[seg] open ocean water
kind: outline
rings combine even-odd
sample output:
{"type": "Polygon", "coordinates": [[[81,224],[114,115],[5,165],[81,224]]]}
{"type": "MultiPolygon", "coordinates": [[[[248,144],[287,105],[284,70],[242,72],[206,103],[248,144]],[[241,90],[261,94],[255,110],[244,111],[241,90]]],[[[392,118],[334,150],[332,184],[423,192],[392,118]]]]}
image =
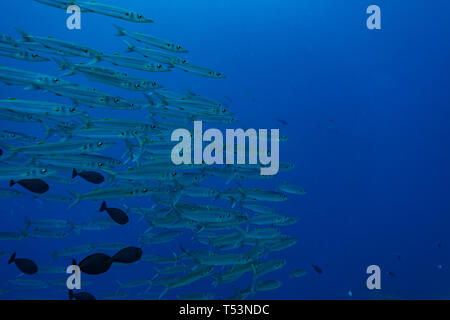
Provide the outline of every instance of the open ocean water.
{"type": "MultiPolygon", "coordinates": [[[[235,228],[223,231],[210,231],[201,224],[195,229],[177,228],[181,235],[168,243],[141,244],[138,239],[141,234],[167,232],[163,227],[149,230],[150,224],[135,213],[127,213],[130,220],[127,225],[112,225],[104,230],[79,230],[75,227],[53,230],[69,233],[62,239],[29,237],[34,227],[25,221],[40,219],[63,219],[76,226],[101,218],[111,220],[105,212],[98,212],[103,200],[86,200],[69,209],[70,202],[38,199],[18,184],[10,188],[8,178],[0,180],[0,188],[24,192],[22,196],[0,198],[0,233],[13,232],[24,236],[16,241],[0,235],[0,299],[67,299],[65,268],[72,264],[72,257],[55,257],[51,253],[82,245],[96,245],[115,242],[142,248],[143,256],[154,255],[178,259],[176,264],[159,265],[145,260],[130,264],[114,263],[106,273],[98,275],[81,274],[82,291],[91,293],[98,299],[157,299],[165,287],[155,285],[157,271],[175,265],[187,265],[186,275],[202,267],[194,251],[203,250],[202,255],[240,253],[260,245],[265,253],[250,260],[255,264],[274,259],[286,260],[285,266],[256,278],[251,268],[234,282],[213,286],[214,276],[225,272],[230,266],[215,266],[213,273],[190,284],[169,290],[162,299],[175,299],[191,294],[219,299],[229,298],[258,282],[271,280],[281,287],[265,291],[254,290],[248,298],[261,299],[448,299],[450,295],[450,214],[450,156],[449,23],[450,2],[444,0],[426,1],[303,0],[255,1],[102,0],[107,4],[138,11],[155,23],[134,23],[90,12],[81,12],[81,30],[68,30],[66,11],[29,0],[12,0],[0,2],[0,32],[21,41],[17,27],[34,36],[49,36],[111,54],[117,53],[145,59],[137,53],[128,53],[124,39],[142,47],[147,46],[127,37],[118,37],[114,23],[130,31],[146,33],[181,44],[189,53],[172,53],[193,63],[226,74],[226,79],[210,79],[174,67],[168,72],[145,72],[117,66],[101,61],[98,65],[160,83],[165,89],[183,94],[188,90],[226,105],[238,122],[227,124],[204,124],[205,128],[281,129],[279,134],[289,139],[280,143],[280,162],[293,164],[295,168],[266,179],[235,179],[208,177],[198,185],[220,190],[254,188],[274,191],[284,182],[304,188],[305,195],[286,194],[289,200],[278,202],[260,202],[279,213],[298,219],[297,223],[285,226],[259,226],[242,222],[243,238],[253,230],[271,228],[299,241],[282,251],[269,252],[264,240],[246,242],[240,239],[233,250],[220,250],[196,240],[239,231],[235,228]],[[40,267],[60,267],[63,273],[25,275],[8,261],[13,252],[36,263],[40,267]],[[366,8],[374,4],[381,8],[381,30],[368,30],[366,8]],[[378,265],[381,271],[381,290],[369,290],[366,285],[369,265],[378,265]],[[133,288],[120,288],[120,284],[143,278],[154,284],[133,288]],[[291,278],[293,270],[305,270],[304,277],[291,278]],[[36,280],[36,283],[21,283],[20,280],[36,280]]],[[[73,101],[66,96],[57,96],[41,88],[23,90],[27,85],[7,85],[1,80],[0,99],[38,100],[72,105],[73,101]]],[[[68,190],[83,193],[122,184],[108,181],[97,186],[78,177],[71,179],[71,169],[58,174],[66,181],[48,180],[49,193],[72,197],[68,190]]],[[[75,74],[61,79],[116,96],[147,103],[142,92],[129,91],[75,74]]],[[[45,141],[45,126],[40,123],[6,121],[0,112],[0,129],[36,136],[37,142],[61,142],[62,136],[54,135],[45,141]]],[[[31,62],[0,56],[0,66],[59,76],[63,74],[55,61],[31,62]]],[[[105,118],[151,121],[148,110],[127,111],[104,108],[89,108],[81,102],[78,108],[89,113],[92,119],[105,118]]],[[[151,197],[123,198],[106,199],[112,208],[151,208],[156,202],[151,197]]],[[[201,206],[209,205],[239,211],[245,200],[235,202],[221,199],[200,199],[181,196],[181,200],[201,206]]],[[[29,167],[29,155],[19,151],[17,158],[2,160],[0,168],[29,167]]],[[[120,159],[126,150],[124,139],[96,139],[118,143],[101,154],[120,159]]],[[[88,63],[90,59],[41,53],[45,57],[65,58],[75,63],[88,63]]],[[[73,256],[78,262],[92,253],[102,252],[112,256],[117,250],[93,250],[73,256]]],[[[3,143],[17,145],[21,143],[1,140],[0,145],[4,157],[9,151],[3,143]]],[[[164,181],[152,184],[157,188],[179,184],[164,181]]],[[[134,186],[149,181],[125,181],[123,185],[134,186]]],[[[53,128],[55,123],[42,116],[42,123],[53,128]]],[[[117,170],[138,166],[131,161],[117,170]]],[[[192,122],[186,122],[185,128],[192,128],[192,122]]],[[[183,276],[175,273],[172,279],[183,276]]]]}

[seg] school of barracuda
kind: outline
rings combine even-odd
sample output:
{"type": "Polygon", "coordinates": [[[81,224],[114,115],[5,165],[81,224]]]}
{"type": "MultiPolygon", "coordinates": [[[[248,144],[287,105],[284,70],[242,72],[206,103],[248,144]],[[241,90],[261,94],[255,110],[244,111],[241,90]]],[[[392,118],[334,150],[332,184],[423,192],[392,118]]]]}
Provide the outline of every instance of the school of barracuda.
{"type": "MultiPolygon", "coordinates": [[[[56,75],[44,74],[0,65],[0,81],[8,85],[22,86],[27,90],[38,90],[69,99],[72,103],[64,104],[52,102],[23,100],[6,97],[0,100],[0,120],[18,123],[39,123],[42,127],[42,138],[14,131],[0,130],[0,198],[31,197],[46,201],[67,202],[69,208],[85,201],[96,201],[110,215],[99,218],[96,212],[90,222],[74,223],[67,219],[27,219],[22,232],[1,229],[0,240],[46,239],[62,239],[74,233],[78,235],[87,230],[102,231],[128,223],[128,214],[132,223],[145,224],[148,228],[145,233],[135,235],[144,252],[138,263],[153,263],[155,274],[151,277],[142,277],[128,283],[118,279],[118,291],[98,298],[117,299],[128,297],[127,289],[141,287],[143,291],[135,299],[162,299],[168,292],[189,285],[193,292],[179,299],[210,299],[217,298],[242,299],[253,297],[259,292],[277,289],[281,286],[280,280],[264,279],[266,275],[285,266],[287,260],[270,258],[271,253],[286,249],[296,244],[297,238],[281,233],[281,227],[297,223],[297,218],[278,213],[266,203],[288,200],[287,194],[304,195],[305,191],[300,187],[286,183],[277,186],[275,191],[241,186],[239,181],[266,178],[261,176],[257,165],[212,166],[196,165],[175,166],[171,161],[170,151],[173,146],[169,136],[175,128],[190,127],[195,119],[214,124],[229,124],[237,121],[225,102],[208,98],[188,91],[181,93],[171,91],[156,81],[131,75],[123,69],[149,71],[149,78],[159,72],[171,72],[176,68],[195,75],[215,79],[225,79],[224,74],[189,62],[185,57],[188,50],[175,43],[114,24],[118,42],[131,54],[108,54],[95,49],[47,36],[35,35],[20,29],[18,39],[0,33],[0,56],[38,63],[54,61],[56,75]],[[213,287],[231,285],[248,272],[253,279],[247,288],[239,288],[233,297],[217,297],[213,294],[195,292],[195,281],[209,277],[213,287]],[[84,75],[88,80],[132,91],[141,98],[132,100],[71,82],[70,75],[84,75]],[[154,255],[151,245],[173,242],[185,233],[191,234],[192,243],[181,243],[178,254],[154,255]],[[99,110],[120,110],[123,116],[115,118],[95,118],[91,113],[99,110]],[[122,145],[123,158],[117,159],[102,154],[107,148],[122,145]],[[130,207],[125,200],[141,197],[149,200],[147,207],[130,207]],[[73,184],[93,185],[92,191],[81,194],[71,191],[73,184]],[[125,119],[138,110],[144,110],[149,116],[139,121],[125,119]],[[123,200],[122,208],[108,208],[107,203],[110,199],[123,200]],[[217,183],[212,187],[205,184],[211,177],[222,178],[222,187],[217,183]],[[72,63],[69,58],[86,58],[85,63],[72,63]],[[188,250],[194,245],[203,250],[188,250]]],[[[4,294],[17,287],[47,288],[53,286],[66,287],[66,264],[40,266],[35,276],[24,276],[9,280],[0,293],[4,294]],[[61,280],[45,280],[40,275],[61,274],[61,280]]],[[[82,1],[34,0],[64,10],[71,5],[78,5],[83,12],[100,14],[131,22],[150,23],[154,21],[139,13],[96,2],[82,1]]],[[[59,251],[49,249],[52,260],[78,258],[98,252],[118,251],[128,246],[124,242],[74,245],[59,251]]],[[[292,170],[293,164],[280,163],[280,172],[292,170]]],[[[293,272],[293,277],[303,276],[303,270],[293,272]]],[[[9,256],[13,252],[2,250],[0,256],[9,256]]]]}

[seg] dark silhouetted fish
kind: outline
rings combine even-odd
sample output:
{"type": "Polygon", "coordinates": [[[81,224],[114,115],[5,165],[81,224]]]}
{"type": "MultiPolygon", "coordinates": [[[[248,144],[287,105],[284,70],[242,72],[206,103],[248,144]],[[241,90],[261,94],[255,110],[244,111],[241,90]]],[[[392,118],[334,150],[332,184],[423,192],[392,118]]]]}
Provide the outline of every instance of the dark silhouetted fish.
{"type": "Polygon", "coordinates": [[[95,275],[104,273],[108,271],[114,261],[111,257],[105,254],[100,253],[96,253],[89,256],[82,260],[78,265],[81,271],[87,274],[95,275]]]}
{"type": "Polygon", "coordinates": [[[38,266],[32,261],[28,259],[19,258],[18,260],[16,257],[16,253],[14,252],[11,256],[8,262],[8,264],[10,264],[14,262],[18,269],[24,273],[29,275],[37,273],[38,269],[38,266]]]}
{"type": "Polygon", "coordinates": [[[318,266],[316,265],[312,265],[313,269],[319,274],[323,274],[323,270],[318,266]]]}
{"type": "Polygon", "coordinates": [[[388,273],[391,277],[395,277],[395,274],[393,272],[389,271],[388,273]]]}
{"type": "Polygon", "coordinates": [[[26,189],[34,193],[41,194],[45,193],[50,189],[48,184],[44,181],[40,179],[25,179],[17,181],[11,180],[9,186],[11,187],[15,185],[15,184],[19,184],[20,185],[26,189]]]}
{"type": "Polygon", "coordinates": [[[94,171],[85,171],[79,172],[75,169],[73,169],[72,175],[72,179],[78,176],[91,183],[95,184],[99,184],[103,183],[105,179],[104,178],[101,174],[94,171]]]}
{"type": "Polygon", "coordinates": [[[112,258],[114,262],[125,263],[132,263],[138,261],[141,257],[143,252],[141,248],[133,247],[128,247],[121,250],[115,254],[112,258]]]}
{"type": "Polygon", "coordinates": [[[104,200],[99,211],[101,212],[106,211],[111,218],[112,219],[117,223],[121,225],[125,225],[129,222],[129,218],[125,212],[117,208],[108,208],[105,201],[104,200]]]}
{"type": "Polygon", "coordinates": [[[92,294],[85,292],[73,293],[73,290],[69,290],[69,300],[74,300],[72,299],[79,300],[96,300],[94,296],[92,294]]]}

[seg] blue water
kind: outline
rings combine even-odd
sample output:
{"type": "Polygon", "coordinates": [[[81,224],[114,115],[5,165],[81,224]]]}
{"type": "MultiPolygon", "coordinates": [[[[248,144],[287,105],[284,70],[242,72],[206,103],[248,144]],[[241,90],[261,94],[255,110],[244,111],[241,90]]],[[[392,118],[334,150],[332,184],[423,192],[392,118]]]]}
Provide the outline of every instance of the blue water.
{"type": "MultiPolygon", "coordinates": [[[[450,297],[449,282],[450,172],[448,164],[450,159],[449,63],[448,56],[450,51],[448,15],[450,3],[444,0],[377,1],[291,0],[268,1],[206,0],[184,1],[105,0],[105,2],[136,10],[155,20],[155,24],[134,24],[95,14],[82,14],[82,30],[70,31],[66,27],[64,11],[28,1],[1,1],[0,32],[19,38],[13,27],[19,27],[34,35],[50,36],[85,45],[110,53],[125,51],[124,38],[115,37],[113,23],[175,41],[189,49],[189,61],[226,73],[225,80],[206,79],[177,70],[164,74],[135,73],[158,81],[171,90],[190,89],[207,97],[220,98],[225,95],[233,99],[230,107],[240,121],[235,127],[278,128],[290,139],[281,145],[281,161],[296,164],[294,169],[262,183],[257,180],[247,183],[274,189],[277,184],[285,181],[303,186],[308,193],[304,196],[291,196],[288,201],[272,205],[281,213],[297,217],[299,223],[279,229],[299,239],[297,245],[270,256],[287,260],[286,267],[263,277],[283,281],[282,288],[256,294],[256,299],[442,299],[450,297]],[[373,264],[379,265],[382,271],[381,290],[369,291],[366,287],[366,267],[373,264]],[[373,3],[379,5],[382,13],[382,30],[366,29],[366,8],[373,3]],[[307,269],[306,277],[291,279],[288,274],[295,269],[307,269]],[[312,269],[311,264],[320,266],[324,273],[319,275],[312,269]],[[287,120],[288,126],[281,125],[276,119],[287,120]]],[[[147,225],[134,219],[129,225],[101,231],[84,231],[60,240],[42,240],[0,241],[0,251],[15,251],[41,265],[70,265],[70,258],[52,262],[50,251],[81,244],[119,241],[138,246],[137,236],[146,229],[147,225]]],[[[0,231],[18,231],[24,227],[24,218],[57,218],[81,222],[100,217],[98,202],[87,201],[70,210],[65,203],[41,202],[27,198],[1,200],[0,231]]],[[[149,262],[113,268],[102,276],[82,276],[95,284],[83,288],[99,297],[117,290],[117,280],[123,282],[155,274],[149,262]]],[[[215,288],[211,286],[212,278],[206,278],[187,287],[171,290],[164,298],[173,299],[178,295],[196,292],[212,292],[218,298],[227,298],[235,293],[232,285],[215,288]]],[[[65,287],[34,289],[18,287],[0,297],[4,299],[40,298],[67,299],[65,287]]],[[[70,102],[51,94],[0,84],[0,97],[70,102]]],[[[179,242],[190,249],[197,248],[187,231],[181,240],[167,244],[144,247],[144,254],[169,255],[180,252],[179,242]]],[[[52,74],[56,74],[55,62],[39,63],[24,62],[0,57],[1,65],[52,74]]],[[[19,271],[12,265],[7,265],[8,256],[3,256],[0,265],[0,288],[13,287],[6,282],[19,276],[19,271]]],[[[141,98],[139,94],[89,82],[82,76],[74,76],[70,81],[99,88],[112,94],[141,98]]],[[[40,135],[42,131],[38,125],[0,121],[1,128],[40,135]]],[[[248,274],[233,284],[243,290],[252,282],[248,274]]],[[[145,288],[127,290],[129,299],[135,299],[145,288]]],[[[85,193],[94,187],[81,182],[75,189],[85,193]]],[[[132,204],[145,204],[145,199],[126,201],[132,204]]],[[[56,276],[35,276],[34,279],[56,279],[56,276]]],[[[163,288],[159,287],[149,290],[157,296],[163,288]]],[[[121,115],[102,111],[104,117],[121,115]]],[[[121,201],[110,201],[110,205],[120,205],[121,201]]]]}

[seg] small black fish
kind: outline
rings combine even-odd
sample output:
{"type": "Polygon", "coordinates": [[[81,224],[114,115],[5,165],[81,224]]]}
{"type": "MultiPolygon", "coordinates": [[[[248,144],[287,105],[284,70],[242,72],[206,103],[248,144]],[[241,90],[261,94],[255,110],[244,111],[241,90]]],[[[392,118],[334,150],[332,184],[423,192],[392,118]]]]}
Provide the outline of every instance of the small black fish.
{"type": "Polygon", "coordinates": [[[101,212],[106,211],[111,218],[113,220],[117,223],[121,225],[126,225],[129,221],[129,219],[126,213],[120,209],[116,208],[108,208],[105,201],[104,200],[99,211],[101,212]]]}
{"type": "Polygon", "coordinates": [[[96,275],[104,273],[108,271],[114,261],[111,257],[105,254],[100,253],[96,253],[89,256],[82,260],[78,265],[81,271],[87,274],[96,275]]]}
{"type": "Polygon", "coordinates": [[[278,119],[279,122],[284,125],[288,125],[288,122],[284,120],[280,119],[278,119]]]}
{"type": "Polygon", "coordinates": [[[72,175],[72,179],[73,179],[78,176],[82,177],[85,180],[91,183],[95,184],[99,184],[103,183],[105,179],[104,178],[102,175],[96,172],[92,171],[85,171],[79,172],[75,169],[73,169],[72,175]]]}
{"type": "Polygon", "coordinates": [[[388,273],[391,277],[395,277],[395,274],[393,272],[389,271],[388,273]]]}
{"type": "Polygon", "coordinates": [[[29,274],[29,275],[37,273],[38,269],[38,266],[32,261],[28,259],[19,258],[18,260],[16,257],[16,253],[14,252],[11,256],[8,262],[8,264],[10,264],[14,262],[17,267],[21,271],[25,274],[29,274]]]}
{"type": "Polygon", "coordinates": [[[10,187],[15,186],[13,185],[18,184],[20,185],[26,189],[34,193],[41,194],[45,193],[50,189],[48,184],[44,181],[39,179],[25,179],[17,181],[11,180],[9,184],[10,187]]]}
{"type": "Polygon", "coordinates": [[[313,269],[319,274],[323,274],[323,270],[318,266],[316,265],[312,265],[313,269]]]}
{"type": "Polygon", "coordinates": [[[73,290],[69,290],[69,300],[74,300],[72,299],[79,300],[96,300],[94,296],[92,294],[85,292],[73,293],[73,290]]]}
{"type": "Polygon", "coordinates": [[[114,262],[125,263],[132,263],[137,261],[140,260],[141,256],[142,256],[143,252],[141,248],[133,247],[128,247],[121,250],[115,254],[112,258],[114,262]]]}

